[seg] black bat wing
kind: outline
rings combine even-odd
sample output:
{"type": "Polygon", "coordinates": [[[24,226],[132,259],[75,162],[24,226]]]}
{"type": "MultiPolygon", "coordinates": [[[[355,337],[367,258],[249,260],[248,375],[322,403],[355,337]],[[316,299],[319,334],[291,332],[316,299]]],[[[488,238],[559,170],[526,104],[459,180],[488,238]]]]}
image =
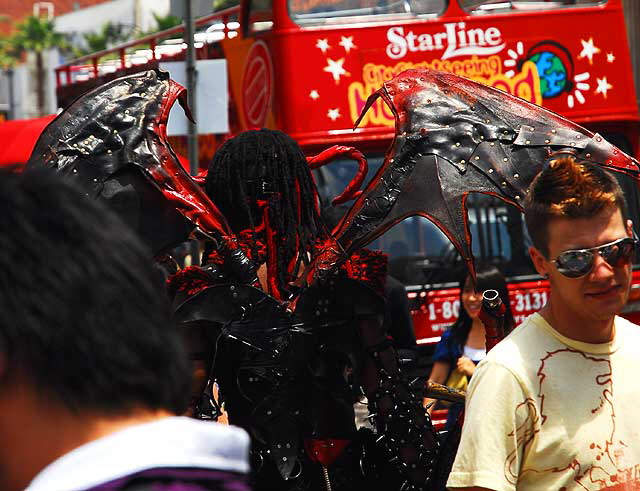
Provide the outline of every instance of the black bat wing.
{"type": "Polygon", "coordinates": [[[187,239],[194,226],[177,210],[150,176],[163,160],[177,159],[166,140],[165,126],[168,113],[176,98],[183,102],[184,89],[170,79],[167,73],[156,71],[147,71],[116,79],[91,91],[77,99],[46,127],[38,140],[27,165],[53,168],[66,175],[86,192],[88,196],[103,201],[134,229],[142,240],[157,254],[187,239]]]}
{"type": "Polygon", "coordinates": [[[469,193],[477,192],[496,196],[520,208],[529,185],[551,155],[566,152],[576,157],[639,178],[640,163],[595,134],[550,111],[498,90],[452,74],[425,69],[406,71],[391,80],[369,98],[362,114],[381,96],[396,117],[396,135],[380,169],[334,231],[335,241],[318,261],[316,268],[326,270],[382,234],[391,227],[407,217],[417,215],[430,219],[445,233],[473,271],[473,259],[467,212],[465,202],[469,193]]]}

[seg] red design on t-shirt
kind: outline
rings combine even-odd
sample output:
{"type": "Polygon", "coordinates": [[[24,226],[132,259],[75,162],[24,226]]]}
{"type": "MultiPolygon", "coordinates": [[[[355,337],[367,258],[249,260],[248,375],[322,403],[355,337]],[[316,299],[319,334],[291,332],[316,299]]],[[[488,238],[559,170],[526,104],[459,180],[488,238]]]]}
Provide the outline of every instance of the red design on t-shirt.
{"type": "MultiPolygon", "coordinates": [[[[517,419],[525,422],[508,435],[510,438],[517,437],[519,448],[508,456],[505,466],[505,477],[515,485],[520,478],[527,473],[562,473],[569,472],[578,489],[589,491],[634,491],[640,489],[640,474],[635,467],[625,467],[622,463],[626,444],[616,434],[616,415],[613,403],[613,392],[611,364],[608,358],[588,354],[568,347],[549,352],[541,359],[537,374],[539,382],[539,413],[533,400],[529,398],[516,407],[516,413],[522,413],[517,419]],[[588,422],[590,418],[602,413],[604,411],[610,424],[607,438],[603,441],[594,441],[589,445],[590,457],[584,458],[584,448],[577,457],[548,468],[517,468],[518,454],[523,455],[539,431],[544,431],[544,426],[551,422],[550,418],[573,418],[578,421],[588,422]],[[571,404],[570,395],[585,397],[593,391],[585,390],[576,395],[575,388],[567,388],[567,399],[560,400],[556,386],[554,399],[547,398],[548,383],[557,383],[558,371],[548,367],[554,362],[560,362],[560,366],[570,366],[576,362],[558,359],[565,356],[578,357],[581,365],[586,360],[595,367],[595,377],[586,374],[584,384],[593,383],[602,389],[597,392],[597,399],[583,404],[571,404]],[[557,408],[548,408],[549,404],[558,404],[557,408]]],[[[563,423],[554,420],[554,424],[563,423]]]]}

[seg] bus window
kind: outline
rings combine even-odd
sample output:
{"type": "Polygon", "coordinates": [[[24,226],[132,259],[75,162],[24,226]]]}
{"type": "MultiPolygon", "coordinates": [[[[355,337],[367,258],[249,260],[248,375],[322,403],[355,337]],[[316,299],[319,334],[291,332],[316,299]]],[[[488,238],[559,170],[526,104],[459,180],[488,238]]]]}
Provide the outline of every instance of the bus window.
{"type": "Polygon", "coordinates": [[[269,30],[273,27],[272,12],[272,0],[250,0],[249,13],[249,22],[250,32],[259,32],[269,30]]]}
{"type": "MultiPolygon", "coordinates": [[[[369,248],[383,251],[389,255],[389,272],[406,285],[416,285],[448,283],[456,280],[466,266],[447,237],[428,219],[415,216],[400,222],[370,244],[369,248]]],[[[509,276],[535,274],[527,252],[530,242],[525,230],[522,214],[514,207],[493,196],[474,193],[467,198],[469,225],[472,238],[472,252],[477,259],[495,264],[509,276]]],[[[314,172],[323,207],[325,220],[332,228],[351,205],[343,205],[338,208],[330,206],[331,199],[342,191],[355,172],[355,163],[346,160],[335,162],[314,172]]],[[[382,164],[383,156],[369,157],[369,180],[382,164]]]]}
{"type": "Polygon", "coordinates": [[[326,23],[332,19],[347,18],[357,16],[397,15],[406,16],[438,16],[446,9],[447,0],[288,0],[289,12],[292,19],[299,24],[319,24],[326,23]]]}
{"type": "Polygon", "coordinates": [[[606,4],[606,0],[510,0],[459,0],[460,6],[467,11],[478,14],[509,10],[519,11],[536,10],[545,10],[569,7],[606,4]]]}

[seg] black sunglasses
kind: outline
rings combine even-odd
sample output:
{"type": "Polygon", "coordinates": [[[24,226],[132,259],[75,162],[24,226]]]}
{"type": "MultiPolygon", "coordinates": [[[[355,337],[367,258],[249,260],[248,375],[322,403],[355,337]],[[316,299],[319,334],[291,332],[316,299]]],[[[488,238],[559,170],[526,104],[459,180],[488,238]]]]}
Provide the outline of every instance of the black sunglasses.
{"type": "Polygon", "coordinates": [[[628,264],[634,251],[637,240],[636,238],[625,237],[600,246],[584,249],[567,250],[559,254],[556,259],[550,261],[555,264],[558,271],[565,276],[571,278],[577,278],[588,274],[593,268],[595,261],[595,254],[598,253],[611,267],[616,267],[628,264]]]}

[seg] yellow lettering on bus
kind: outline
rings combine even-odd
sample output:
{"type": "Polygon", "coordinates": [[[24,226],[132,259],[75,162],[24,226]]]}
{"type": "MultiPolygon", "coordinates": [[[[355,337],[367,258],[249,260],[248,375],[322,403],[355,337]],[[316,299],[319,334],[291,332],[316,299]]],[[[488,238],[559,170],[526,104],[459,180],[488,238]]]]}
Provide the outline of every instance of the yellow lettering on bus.
{"type": "MultiPolygon", "coordinates": [[[[362,71],[362,80],[352,82],[348,87],[347,95],[351,120],[356,121],[368,97],[390,79],[408,69],[429,68],[454,73],[504,91],[538,105],[542,104],[542,96],[540,86],[540,80],[535,63],[528,61],[523,64],[521,71],[510,78],[502,73],[502,62],[499,56],[479,57],[475,55],[468,59],[455,61],[435,59],[430,62],[425,61],[416,63],[403,61],[392,66],[370,63],[365,64],[362,71]]],[[[393,115],[382,101],[378,100],[364,117],[360,126],[394,126],[394,121],[393,115]]]]}

